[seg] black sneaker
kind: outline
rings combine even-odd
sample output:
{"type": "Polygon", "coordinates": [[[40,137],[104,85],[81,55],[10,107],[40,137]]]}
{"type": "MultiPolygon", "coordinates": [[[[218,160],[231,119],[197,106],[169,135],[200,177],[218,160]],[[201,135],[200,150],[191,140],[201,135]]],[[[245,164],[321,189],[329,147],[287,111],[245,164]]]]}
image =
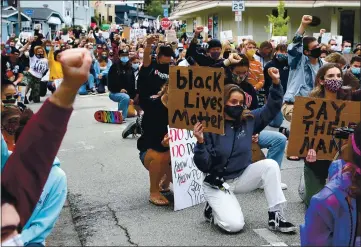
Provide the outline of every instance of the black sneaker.
{"type": "Polygon", "coordinates": [[[27,96],[25,96],[24,99],[24,104],[29,104],[29,102],[27,96]]]}
{"type": "Polygon", "coordinates": [[[213,216],[212,209],[208,203],[207,201],[206,204],[204,211],[204,216],[207,222],[208,222],[212,223],[213,221],[213,216]]]}
{"type": "Polygon", "coordinates": [[[137,124],[136,122],[131,122],[133,123],[128,124],[128,126],[126,127],[122,133],[122,137],[125,139],[126,138],[130,135],[131,135],[135,136],[136,132],[137,124]]]}
{"type": "Polygon", "coordinates": [[[294,232],[296,231],[296,227],[291,223],[287,221],[286,220],[281,214],[279,211],[274,211],[276,212],[268,212],[269,216],[269,220],[268,225],[269,230],[283,232],[283,233],[294,232]]]}

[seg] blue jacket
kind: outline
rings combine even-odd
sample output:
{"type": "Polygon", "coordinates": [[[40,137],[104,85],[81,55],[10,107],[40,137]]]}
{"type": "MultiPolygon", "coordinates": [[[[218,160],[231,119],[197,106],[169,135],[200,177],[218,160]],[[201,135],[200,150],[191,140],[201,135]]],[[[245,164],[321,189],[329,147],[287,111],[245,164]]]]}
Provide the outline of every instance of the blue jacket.
{"type": "MultiPolygon", "coordinates": [[[[295,96],[302,96],[307,97],[311,91],[313,89],[316,75],[313,71],[309,58],[303,54],[303,46],[302,41],[303,37],[297,33],[293,40],[293,43],[289,44],[288,49],[288,64],[290,68],[286,92],[284,96],[284,102],[295,102],[295,96]],[[309,80],[306,79],[309,78],[309,80]]],[[[323,63],[321,59],[318,59],[319,66],[322,67],[323,63]]]]}
{"type": "Polygon", "coordinates": [[[109,70],[112,64],[112,62],[109,58],[108,61],[106,69],[101,72],[100,71],[100,65],[98,61],[97,60],[95,61],[93,66],[95,74],[95,77],[98,81],[98,75],[101,74],[102,74],[103,77],[108,75],[109,70]]]}
{"type": "Polygon", "coordinates": [[[346,162],[342,160],[337,160],[332,163],[329,169],[329,181],[319,193],[312,197],[310,205],[305,216],[305,224],[300,226],[301,246],[354,246],[354,243],[356,231],[357,213],[356,200],[350,197],[350,207],[346,199],[348,195],[347,190],[351,183],[351,178],[350,173],[342,173],[342,169],[346,164],[346,162]]]}
{"type": "Polygon", "coordinates": [[[199,170],[205,173],[214,174],[222,172],[228,161],[227,170],[226,168],[224,175],[224,179],[232,179],[240,176],[247,167],[251,164],[252,147],[252,134],[260,132],[271,122],[281,109],[283,97],[283,92],[281,84],[270,88],[270,93],[268,99],[267,104],[261,108],[251,111],[251,112],[254,117],[253,119],[249,119],[238,128],[233,128],[233,123],[229,121],[225,121],[225,135],[221,135],[210,133],[204,133],[204,144],[197,143],[194,150],[194,161],[199,170]]]}

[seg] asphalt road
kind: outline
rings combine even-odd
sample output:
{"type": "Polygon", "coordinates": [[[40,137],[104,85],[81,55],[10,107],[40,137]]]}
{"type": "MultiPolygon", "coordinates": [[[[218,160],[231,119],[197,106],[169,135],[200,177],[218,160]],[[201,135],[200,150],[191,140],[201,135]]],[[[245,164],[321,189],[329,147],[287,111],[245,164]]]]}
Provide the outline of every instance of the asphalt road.
{"type": "MultiPolygon", "coordinates": [[[[105,124],[96,122],[93,117],[94,112],[101,109],[115,109],[117,105],[105,96],[81,96],[77,99],[67,132],[58,155],[61,162],[61,167],[65,170],[68,180],[68,199],[70,207],[65,207],[58,223],[49,240],[51,245],[66,246],[80,244],[90,246],[100,245],[104,246],[155,245],[208,245],[289,246],[300,246],[299,231],[295,234],[272,233],[266,229],[268,220],[266,199],[262,190],[258,190],[250,193],[238,195],[246,223],[244,230],[237,234],[225,234],[205,221],[203,217],[203,205],[175,212],[172,207],[155,207],[148,202],[149,192],[149,180],[147,172],[139,160],[135,138],[122,139],[121,134],[126,125],[105,124]],[[76,232],[72,234],[65,230],[68,226],[72,227],[74,223],[76,232]]],[[[305,209],[297,193],[300,175],[303,166],[302,162],[289,162],[285,158],[282,169],[282,181],[288,185],[285,195],[288,201],[285,212],[287,219],[297,225],[303,224],[305,209]]],[[[39,109],[40,104],[34,104],[29,106],[35,110],[39,109]]]]}

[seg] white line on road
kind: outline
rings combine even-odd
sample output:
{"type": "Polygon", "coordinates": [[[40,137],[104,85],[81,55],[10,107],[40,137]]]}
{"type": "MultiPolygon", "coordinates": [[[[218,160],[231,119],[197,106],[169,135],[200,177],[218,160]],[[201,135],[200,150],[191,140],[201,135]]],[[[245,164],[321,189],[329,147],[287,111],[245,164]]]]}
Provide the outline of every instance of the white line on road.
{"type": "Polygon", "coordinates": [[[108,133],[121,132],[123,131],[123,129],[121,130],[116,130],[104,131],[104,133],[108,133]]]}
{"type": "Polygon", "coordinates": [[[94,146],[90,145],[86,145],[85,141],[80,141],[75,144],[79,144],[79,147],[67,149],[60,149],[59,152],[77,151],[87,150],[91,150],[94,149],[94,146]]]}
{"type": "Polygon", "coordinates": [[[267,241],[270,245],[262,245],[265,246],[289,246],[283,242],[273,233],[269,230],[265,228],[260,228],[262,229],[253,229],[254,233],[255,232],[261,237],[267,241]]]}

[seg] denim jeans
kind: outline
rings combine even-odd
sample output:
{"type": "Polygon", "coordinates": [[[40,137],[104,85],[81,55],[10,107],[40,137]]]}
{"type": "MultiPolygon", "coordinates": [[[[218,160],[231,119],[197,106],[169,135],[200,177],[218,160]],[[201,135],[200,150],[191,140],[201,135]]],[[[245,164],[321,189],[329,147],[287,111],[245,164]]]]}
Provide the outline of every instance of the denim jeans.
{"type": "Polygon", "coordinates": [[[118,103],[118,111],[122,111],[122,114],[124,120],[127,116],[128,112],[128,108],[130,100],[130,98],[128,94],[122,93],[110,93],[109,96],[109,98],[113,101],[118,103]]]}
{"type": "Polygon", "coordinates": [[[78,92],[81,95],[85,95],[89,94],[87,92],[87,84],[90,89],[91,89],[95,87],[94,82],[94,76],[91,74],[89,74],[88,80],[81,86],[78,92]]]}
{"type": "Polygon", "coordinates": [[[275,160],[281,168],[281,166],[285,150],[287,138],[282,134],[278,132],[274,131],[264,130],[260,132],[258,142],[262,150],[264,148],[268,149],[267,158],[275,160]]]}
{"type": "Polygon", "coordinates": [[[282,127],[280,126],[282,125],[284,118],[283,120],[283,115],[281,111],[277,114],[277,115],[269,125],[270,126],[276,128],[282,127]]]}

